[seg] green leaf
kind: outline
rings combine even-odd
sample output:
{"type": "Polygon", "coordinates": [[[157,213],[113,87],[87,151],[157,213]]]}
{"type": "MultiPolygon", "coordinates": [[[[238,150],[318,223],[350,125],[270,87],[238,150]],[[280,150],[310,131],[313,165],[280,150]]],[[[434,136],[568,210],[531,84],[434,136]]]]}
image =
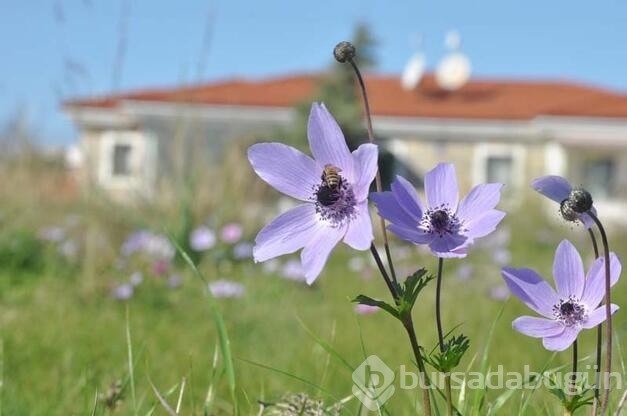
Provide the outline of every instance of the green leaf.
{"type": "Polygon", "coordinates": [[[405,316],[410,314],[420,293],[427,285],[430,280],[434,279],[434,275],[428,275],[426,269],[422,268],[407,277],[405,281],[399,290],[399,312],[400,316],[405,316]]]}
{"type": "Polygon", "coordinates": [[[393,306],[383,301],[377,300],[364,295],[358,295],[355,299],[351,300],[354,302],[365,305],[378,307],[387,312],[396,318],[400,320],[401,318],[398,310],[393,306]]]}
{"type": "Polygon", "coordinates": [[[432,352],[425,360],[437,370],[443,373],[447,373],[458,366],[463,356],[470,347],[470,342],[468,338],[462,334],[458,336],[453,336],[445,340],[443,353],[438,350],[437,352],[432,352]]]}

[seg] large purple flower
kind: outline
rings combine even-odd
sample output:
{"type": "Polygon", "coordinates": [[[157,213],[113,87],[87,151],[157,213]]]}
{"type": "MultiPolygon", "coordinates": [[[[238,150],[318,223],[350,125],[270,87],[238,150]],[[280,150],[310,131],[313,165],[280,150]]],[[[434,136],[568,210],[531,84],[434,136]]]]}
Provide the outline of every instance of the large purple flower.
{"type": "Polygon", "coordinates": [[[444,258],[449,257],[465,257],[468,248],[475,240],[492,232],[506,214],[493,208],[499,203],[501,184],[495,183],[478,185],[459,203],[458,190],[454,165],[447,163],[441,163],[427,173],[424,179],[427,207],[423,208],[415,189],[407,180],[399,175],[391,186],[391,192],[373,193],[371,197],[378,209],[379,215],[390,222],[388,229],[401,238],[416,244],[427,244],[434,255],[444,258]]]}
{"type": "Polygon", "coordinates": [[[254,170],[266,182],[281,192],[304,202],[300,205],[282,214],[261,230],[256,238],[253,254],[257,263],[285,254],[292,253],[302,248],[301,257],[307,283],[313,283],[321,271],[332,249],[341,240],[351,247],[360,250],[368,250],[373,239],[372,226],[368,211],[367,200],[369,187],[376,174],[378,151],[374,144],[363,144],[351,154],[339,126],[323,104],[313,103],[308,124],[308,137],[313,159],[292,147],[278,143],[260,143],[249,147],[248,156],[254,170]]]}
{"type": "MultiPolygon", "coordinates": [[[[526,335],[543,339],[544,348],[553,351],[562,351],[569,347],[575,340],[582,329],[591,329],[606,320],[605,306],[599,306],[605,294],[604,258],[596,258],[586,276],[581,258],[575,247],[568,240],[563,240],[557,248],[553,268],[553,276],[556,284],[557,292],[533,270],[525,268],[503,268],[502,274],[511,292],[529,307],[543,317],[522,316],[514,320],[512,324],[513,328],[526,335]]],[[[621,264],[614,252],[610,254],[611,285],[617,283],[621,270],[621,264]]],[[[619,308],[612,303],[611,308],[613,314],[619,308]]]]}
{"type": "MultiPolygon", "coordinates": [[[[563,204],[569,197],[573,188],[569,182],[564,177],[553,175],[548,175],[536,179],[532,182],[531,187],[543,195],[560,204],[560,209],[563,209],[563,204]]],[[[585,213],[578,214],[573,212],[572,214],[580,219],[588,229],[593,226],[594,222],[590,216],[585,213]]],[[[596,209],[592,206],[592,212],[596,215],[596,209]]],[[[565,213],[563,211],[562,213],[563,218],[565,213]]]]}

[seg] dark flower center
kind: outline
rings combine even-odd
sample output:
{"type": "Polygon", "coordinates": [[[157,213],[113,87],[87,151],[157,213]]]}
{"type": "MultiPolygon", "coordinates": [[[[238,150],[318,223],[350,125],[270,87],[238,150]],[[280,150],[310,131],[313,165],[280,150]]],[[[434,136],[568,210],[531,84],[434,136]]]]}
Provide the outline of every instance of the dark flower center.
{"type": "Polygon", "coordinates": [[[319,185],[314,186],[313,193],[311,200],[314,202],[316,211],[321,219],[328,222],[333,226],[338,226],[344,223],[345,220],[352,218],[355,214],[356,201],[352,185],[347,182],[340,174],[341,170],[337,169],[329,169],[327,165],[321,175],[321,181],[319,185]]]}
{"type": "Polygon", "coordinates": [[[431,223],[435,229],[442,230],[440,229],[445,229],[449,222],[449,214],[444,210],[438,210],[434,212],[433,212],[431,216],[431,223]]]}
{"type": "Polygon", "coordinates": [[[553,313],[556,319],[563,323],[564,325],[569,326],[577,325],[583,323],[588,317],[586,306],[578,301],[577,299],[572,296],[567,299],[561,299],[559,303],[553,306],[553,313]]]}
{"type": "Polygon", "coordinates": [[[340,189],[334,189],[324,184],[317,189],[316,193],[316,197],[318,202],[322,205],[326,207],[334,205],[340,198],[341,194],[340,189]]]}
{"type": "Polygon", "coordinates": [[[438,207],[430,209],[425,213],[419,225],[423,229],[430,233],[435,233],[440,236],[457,233],[462,230],[462,224],[455,214],[446,204],[438,207]]]}

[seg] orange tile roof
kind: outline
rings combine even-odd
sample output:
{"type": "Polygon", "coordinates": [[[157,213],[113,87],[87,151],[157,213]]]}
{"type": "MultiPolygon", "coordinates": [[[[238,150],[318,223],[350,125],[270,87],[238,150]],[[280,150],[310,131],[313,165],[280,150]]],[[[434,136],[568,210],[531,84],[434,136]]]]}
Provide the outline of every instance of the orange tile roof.
{"type": "MultiPolygon", "coordinates": [[[[366,81],[373,114],[383,116],[517,120],[530,119],[541,115],[627,118],[627,95],[613,92],[603,89],[569,82],[482,80],[472,80],[457,92],[447,92],[438,88],[432,75],[425,76],[418,87],[410,92],[401,88],[399,78],[395,76],[368,75],[366,81]]],[[[318,75],[299,75],[260,80],[231,80],[200,85],[165,89],[150,89],[96,98],[67,101],[64,105],[71,107],[115,108],[123,101],[145,101],[218,105],[276,107],[290,107],[299,102],[308,100],[315,93],[317,83],[322,77],[318,75]]]]}

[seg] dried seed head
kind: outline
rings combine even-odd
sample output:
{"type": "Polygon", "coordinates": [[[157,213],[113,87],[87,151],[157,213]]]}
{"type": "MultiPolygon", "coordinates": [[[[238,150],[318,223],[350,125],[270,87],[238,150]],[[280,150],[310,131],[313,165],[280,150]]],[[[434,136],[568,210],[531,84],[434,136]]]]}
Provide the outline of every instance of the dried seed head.
{"type": "Polygon", "coordinates": [[[347,62],[351,60],[355,57],[355,46],[351,43],[346,41],[342,41],[336,45],[333,51],[333,55],[338,62],[343,63],[347,62]]]}
{"type": "Polygon", "coordinates": [[[584,213],[590,210],[593,204],[593,200],[590,193],[583,188],[579,187],[577,188],[573,188],[570,193],[568,199],[573,210],[578,213],[584,213]]]}
{"type": "Polygon", "coordinates": [[[564,199],[560,204],[560,214],[566,221],[571,222],[575,222],[579,220],[579,216],[577,212],[573,209],[572,205],[572,201],[569,199],[564,199]]]}

